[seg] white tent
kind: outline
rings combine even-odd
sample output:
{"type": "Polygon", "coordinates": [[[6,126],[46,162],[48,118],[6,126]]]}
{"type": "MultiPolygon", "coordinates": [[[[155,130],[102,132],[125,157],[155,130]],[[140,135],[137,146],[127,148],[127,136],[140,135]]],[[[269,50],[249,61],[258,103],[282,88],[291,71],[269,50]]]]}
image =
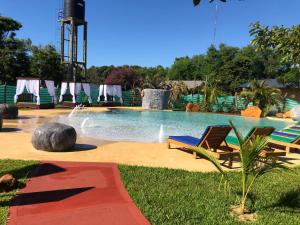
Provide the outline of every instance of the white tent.
{"type": "Polygon", "coordinates": [[[75,105],[76,101],[76,96],[83,90],[86,95],[87,97],[88,95],[88,101],[91,105],[92,104],[91,91],[91,87],[89,83],[83,83],[67,82],[63,82],[61,86],[61,92],[59,100],[59,102],[62,102],[63,100],[63,96],[66,94],[68,87],[70,91],[70,93],[72,96],[72,101],[75,105]]]}
{"type": "MultiPolygon", "coordinates": [[[[14,102],[17,103],[18,101],[18,97],[24,93],[25,89],[25,87],[28,93],[33,95],[37,103],[37,105],[40,105],[40,93],[41,81],[40,79],[32,78],[17,78],[17,82],[16,93],[14,97],[14,102]]],[[[45,80],[45,83],[49,94],[52,98],[53,99],[53,103],[56,103],[57,101],[55,93],[55,90],[54,81],[49,80],[45,80]]]]}
{"type": "Polygon", "coordinates": [[[122,89],[121,85],[100,85],[99,89],[98,102],[100,102],[100,97],[103,96],[104,96],[105,102],[109,101],[108,100],[108,95],[113,97],[114,102],[115,101],[115,97],[117,97],[119,98],[121,103],[123,103],[122,94],[122,89]]]}

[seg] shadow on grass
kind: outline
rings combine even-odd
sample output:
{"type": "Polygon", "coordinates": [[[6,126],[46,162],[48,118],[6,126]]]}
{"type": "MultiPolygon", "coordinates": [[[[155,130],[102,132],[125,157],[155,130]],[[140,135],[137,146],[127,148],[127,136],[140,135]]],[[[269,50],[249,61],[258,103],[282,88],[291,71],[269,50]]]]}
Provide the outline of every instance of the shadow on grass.
{"type": "Polygon", "coordinates": [[[30,173],[36,168],[38,164],[30,164],[32,165],[28,165],[14,169],[8,170],[3,170],[0,175],[9,174],[13,175],[16,179],[23,179],[29,177],[30,173]]]}
{"type": "Polygon", "coordinates": [[[90,190],[94,188],[95,187],[81,187],[83,188],[64,189],[60,190],[48,191],[29,193],[25,193],[17,194],[17,195],[13,200],[10,205],[11,206],[16,206],[31,205],[45,203],[61,201],[68,198],[76,195],[90,190]]]}
{"type": "Polygon", "coordinates": [[[64,168],[60,167],[50,163],[41,163],[37,169],[37,170],[32,171],[32,174],[31,172],[30,177],[40,177],[57,173],[60,173],[66,171],[64,168]]]}
{"type": "Polygon", "coordinates": [[[291,191],[290,191],[281,196],[277,202],[265,208],[271,209],[270,208],[274,209],[274,207],[276,211],[285,212],[296,212],[300,213],[300,187],[295,190],[291,191]]]}

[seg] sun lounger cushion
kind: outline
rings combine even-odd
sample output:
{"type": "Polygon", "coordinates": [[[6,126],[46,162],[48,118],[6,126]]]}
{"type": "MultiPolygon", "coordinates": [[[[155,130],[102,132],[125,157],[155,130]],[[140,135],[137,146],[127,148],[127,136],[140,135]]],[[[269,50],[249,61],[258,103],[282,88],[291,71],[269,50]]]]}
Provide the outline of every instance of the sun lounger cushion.
{"type": "Polygon", "coordinates": [[[202,135],[200,139],[190,136],[170,136],[169,138],[176,141],[184,143],[189,145],[196,146],[200,145],[200,144],[210,130],[211,129],[217,127],[228,127],[228,125],[222,125],[218,126],[208,126],[202,135]]]}
{"type": "MultiPolygon", "coordinates": [[[[256,127],[255,127],[248,131],[247,135],[245,136],[243,140],[245,141],[246,139],[250,137],[255,130],[255,129],[259,128],[263,128],[271,130],[269,131],[272,132],[272,129],[275,129],[271,127],[258,126],[256,127]]],[[[239,143],[237,137],[227,136],[225,140],[226,140],[227,143],[232,145],[239,146],[239,143]]]]}
{"type": "Polygon", "coordinates": [[[236,137],[228,136],[227,135],[226,139],[225,139],[228,144],[237,145],[238,146],[239,145],[238,140],[236,137]]]}
{"type": "Polygon", "coordinates": [[[292,126],[291,129],[300,130],[300,127],[298,126],[292,126]]]}
{"type": "Polygon", "coordinates": [[[284,129],[283,132],[286,132],[294,134],[300,135],[300,130],[286,129],[284,129]]]}
{"type": "Polygon", "coordinates": [[[191,136],[170,136],[169,138],[173,140],[187,144],[192,146],[196,146],[195,147],[199,145],[201,141],[202,140],[191,136]]]}
{"type": "Polygon", "coordinates": [[[272,134],[273,137],[274,135],[277,136],[290,138],[294,139],[298,137],[299,137],[299,135],[291,134],[283,132],[274,131],[272,134]]]}
{"type": "Polygon", "coordinates": [[[293,143],[296,139],[295,139],[284,137],[276,136],[272,135],[270,136],[272,140],[283,142],[289,143],[293,143]]]}

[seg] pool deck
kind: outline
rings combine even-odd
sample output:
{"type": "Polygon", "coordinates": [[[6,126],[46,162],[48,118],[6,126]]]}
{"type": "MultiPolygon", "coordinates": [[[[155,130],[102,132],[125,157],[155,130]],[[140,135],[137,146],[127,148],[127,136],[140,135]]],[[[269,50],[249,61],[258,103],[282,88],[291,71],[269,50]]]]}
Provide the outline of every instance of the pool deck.
{"type": "MultiPolygon", "coordinates": [[[[168,149],[166,144],[152,144],[128,142],[102,142],[98,140],[84,138],[79,138],[77,142],[78,144],[73,151],[62,153],[52,153],[35,150],[32,146],[31,141],[32,132],[34,128],[46,122],[59,115],[70,113],[71,109],[55,109],[51,110],[20,110],[20,119],[16,120],[4,120],[4,131],[0,133],[0,159],[11,159],[53,161],[66,161],[89,162],[108,162],[135,166],[158,167],[206,172],[216,171],[213,165],[204,159],[196,159],[189,153],[174,149],[168,149]]],[[[286,164],[290,166],[300,165],[300,154],[290,154],[283,158],[286,164]]],[[[109,110],[106,108],[87,108],[86,111],[93,112],[103,112],[109,110]]],[[[129,108],[132,110],[141,110],[141,108],[129,108]]],[[[238,163],[234,163],[234,167],[238,167],[238,163]]],[[[128,109],[123,106],[122,109],[128,109]]]]}

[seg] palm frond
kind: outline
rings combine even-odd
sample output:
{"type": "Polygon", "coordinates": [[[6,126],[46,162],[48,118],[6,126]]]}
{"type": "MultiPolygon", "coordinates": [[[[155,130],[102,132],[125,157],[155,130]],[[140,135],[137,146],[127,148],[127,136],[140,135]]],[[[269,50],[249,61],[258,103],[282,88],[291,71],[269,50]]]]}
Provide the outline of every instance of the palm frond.
{"type": "Polygon", "coordinates": [[[224,187],[224,192],[229,195],[231,190],[230,182],[229,178],[223,169],[221,165],[218,160],[207,152],[208,151],[203,148],[199,147],[195,148],[192,148],[192,150],[199,154],[213,164],[216,168],[221,174],[221,179],[219,187],[219,190],[222,183],[223,181],[224,187]]]}
{"type": "Polygon", "coordinates": [[[233,120],[229,120],[230,125],[233,129],[236,136],[238,140],[238,141],[240,148],[244,143],[243,137],[238,130],[232,121],[233,120]]]}

